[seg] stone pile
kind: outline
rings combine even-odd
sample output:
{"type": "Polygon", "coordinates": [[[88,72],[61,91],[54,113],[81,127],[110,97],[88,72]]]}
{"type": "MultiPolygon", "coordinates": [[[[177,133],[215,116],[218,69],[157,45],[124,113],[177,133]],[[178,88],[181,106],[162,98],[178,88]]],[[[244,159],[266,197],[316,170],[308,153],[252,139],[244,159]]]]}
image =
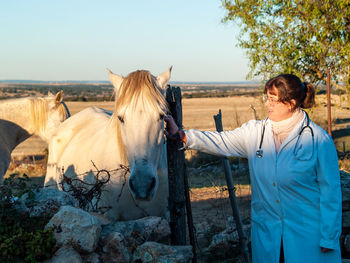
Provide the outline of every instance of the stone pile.
{"type": "MultiPolygon", "coordinates": [[[[31,216],[49,216],[51,219],[46,227],[53,227],[58,249],[53,257],[44,263],[74,263],[124,262],[145,263],[165,262],[170,263],[180,263],[191,262],[193,255],[191,246],[170,246],[170,228],[168,222],[163,218],[151,216],[136,220],[112,222],[102,215],[84,211],[78,208],[75,200],[67,194],[61,191],[50,189],[41,189],[34,197],[35,206],[29,206],[26,194],[22,198],[18,210],[29,212],[31,216]]],[[[195,224],[197,245],[201,251],[196,250],[203,262],[223,262],[227,259],[237,257],[240,253],[239,240],[234,221],[231,216],[227,222],[226,229],[220,232],[218,226],[210,225],[205,221],[195,224]]],[[[343,230],[341,238],[343,257],[350,258],[350,174],[341,170],[342,203],[343,209],[342,226],[343,230]]],[[[250,235],[250,220],[243,220],[243,230],[249,241],[250,235]]]]}
{"type": "Polygon", "coordinates": [[[182,263],[191,262],[193,255],[191,246],[170,246],[170,228],[168,222],[163,218],[151,216],[131,221],[122,221],[112,222],[102,215],[95,213],[91,213],[75,207],[76,203],[70,196],[61,191],[45,188],[35,193],[34,200],[29,200],[28,196],[24,195],[21,199],[18,209],[24,212],[28,212],[32,216],[48,216],[51,218],[46,227],[54,229],[54,236],[56,240],[56,245],[58,249],[51,259],[44,262],[47,263],[97,263],[101,262],[112,263],[144,262],[153,263],[159,262],[176,263],[182,263]],[[28,205],[35,202],[35,206],[28,205]]]}

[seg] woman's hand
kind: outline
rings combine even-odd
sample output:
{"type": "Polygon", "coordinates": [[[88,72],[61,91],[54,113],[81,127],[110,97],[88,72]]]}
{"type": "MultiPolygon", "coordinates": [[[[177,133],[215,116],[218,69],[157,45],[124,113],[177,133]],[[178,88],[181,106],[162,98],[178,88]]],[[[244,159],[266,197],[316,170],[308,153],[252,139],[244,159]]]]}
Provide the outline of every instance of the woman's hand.
{"type": "Polygon", "coordinates": [[[182,142],[186,144],[187,141],[185,132],[179,129],[171,115],[166,115],[164,118],[165,123],[166,121],[166,128],[164,132],[167,138],[168,139],[179,142],[182,142]]]}
{"type": "Polygon", "coordinates": [[[321,247],[321,252],[324,253],[328,252],[333,251],[333,249],[325,248],[326,247],[321,247]]]}
{"type": "Polygon", "coordinates": [[[172,116],[170,115],[166,115],[164,118],[164,120],[166,123],[165,135],[167,136],[169,135],[173,135],[177,133],[179,129],[178,128],[178,127],[175,122],[172,116]]]}

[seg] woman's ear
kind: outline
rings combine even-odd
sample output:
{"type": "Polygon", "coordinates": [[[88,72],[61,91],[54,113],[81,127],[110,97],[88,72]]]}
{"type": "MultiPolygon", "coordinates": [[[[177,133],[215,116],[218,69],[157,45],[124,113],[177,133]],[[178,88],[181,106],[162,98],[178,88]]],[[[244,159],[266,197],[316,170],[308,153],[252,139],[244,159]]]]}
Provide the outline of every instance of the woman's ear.
{"type": "Polygon", "coordinates": [[[295,107],[296,103],[296,100],[293,99],[289,101],[290,107],[291,112],[295,107]]]}

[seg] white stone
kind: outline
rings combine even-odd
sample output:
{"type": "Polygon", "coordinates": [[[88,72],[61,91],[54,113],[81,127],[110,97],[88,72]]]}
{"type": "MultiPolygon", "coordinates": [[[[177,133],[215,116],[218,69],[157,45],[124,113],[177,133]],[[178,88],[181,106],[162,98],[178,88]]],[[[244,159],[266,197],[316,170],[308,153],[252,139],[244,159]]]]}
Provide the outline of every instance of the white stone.
{"type": "Polygon", "coordinates": [[[40,188],[38,191],[34,191],[34,197],[32,201],[28,197],[28,192],[21,197],[19,206],[21,211],[25,211],[29,213],[31,217],[36,216],[43,216],[52,217],[59,209],[62,206],[70,205],[71,206],[77,206],[77,201],[69,194],[59,190],[50,188],[40,188]],[[30,204],[33,200],[33,208],[30,204]]]}
{"type": "Polygon", "coordinates": [[[154,242],[147,242],[137,248],[133,255],[133,262],[162,263],[186,263],[191,262],[193,257],[192,246],[170,246],[154,242]]]}
{"type": "Polygon", "coordinates": [[[92,254],[85,255],[81,255],[84,261],[84,263],[99,263],[101,262],[100,257],[97,253],[90,253],[92,254]]]}
{"type": "Polygon", "coordinates": [[[58,213],[53,216],[45,228],[50,227],[54,229],[54,236],[57,242],[57,246],[62,246],[68,244],[80,252],[87,253],[91,253],[96,249],[100,235],[101,231],[101,225],[100,220],[86,212],[80,209],[68,206],[62,206],[58,213]]]}
{"type": "Polygon", "coordinates": [[[118,232],[115,232],[110,234],[107,238],[103,240],[103,249],[102,260],[103,262],[118,263],[125,263],[130,262],[132,256],[131,252],[134,248],[129,246],[131,245],[128,242],[122,234],[118,232]]]}
{"type": "Polygon", "coordinates": [[[56,252],[50,260],[47,260],[43,262],[45,263],[84,263],[84,262],[79,253],[73,249],[74,248],[64,246],[57,250],[56,252]]]}
{"type": "Polygon", "coordinates": [[[135,220],[115,222],[108,225],[104,226],[102,230],[101,237],[104,238],[113,232],[117,232],[122,233],[124,237],[129,239],[132,238],[144,241],[137,243],[140,244],[146,241],[167,242],[170,240],[170,233],[171,235],[170,227],[168,223],[164,218],[154,216],[150,216],[135,220]]]}
{"type": "MultiPolygon", "coordinates": [[[[237,256],[241,253],[241,250],[239,242],[239,236],[235,228],[234,230],[228,223],[228,228],[213,237],[211,242],[208,248],[207,249],[210,254],[215,258],[220,258],[224,259],[227,258],[231,258],[237,256]]],[[[250,225],[243,225],[243,231],[246,238],[250,237],[250,225]]]]}

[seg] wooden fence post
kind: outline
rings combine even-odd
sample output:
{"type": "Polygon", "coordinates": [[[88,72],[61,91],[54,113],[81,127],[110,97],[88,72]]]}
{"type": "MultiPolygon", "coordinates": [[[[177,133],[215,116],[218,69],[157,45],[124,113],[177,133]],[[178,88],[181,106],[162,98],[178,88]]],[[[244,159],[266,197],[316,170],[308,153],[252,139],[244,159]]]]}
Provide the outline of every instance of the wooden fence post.
{"type": "MultiPolygon", "coordinates": [[[[168,140],[167,143],[168,178],[169,182],[169,205],[170,217],[171,239],[171,243],[174,245],[186,245],[186,228],[185,207],[184,184],[184,151],[177,150],[182,147],[182,143],[174,141],[168,140]]],[[[168,103],[170,113],[174,119],[177,125],[181,130],[182,126],[182,115],[181,92],[180,88],[168,86],[166,93],[166,99],[168,103]]]]}
{"type": "Polygon", "coordinates": [[[331,69],[327,68],[327,104],[328,122],[328,133],[332,138],[332,131],[331,114],[331,93],[330,76],[330,70],[331,69]]]}
{"type": "MultiPolygon", "coordinates": [[[[229,196],[230,201],[234,219],[235,221],[240,243],[241,252],[244,258],[244,262],[246,263],[250,263],[250,258],[247,243],[247,239],[243,231],[242,223],[240,218],[238,206],[236,197],[235,192],[235,188],[233,183],[232,174],[231,168],[227,157],[223,157],[223,161],[225,173],[226,180],[228,188],[229,196]]],[[[213,116],[215,122],[216,128],[218,132],[222,132],[223,130],[222,119],[221,109],[219,109],[219,113],[218,114],[213,116]]]]}

